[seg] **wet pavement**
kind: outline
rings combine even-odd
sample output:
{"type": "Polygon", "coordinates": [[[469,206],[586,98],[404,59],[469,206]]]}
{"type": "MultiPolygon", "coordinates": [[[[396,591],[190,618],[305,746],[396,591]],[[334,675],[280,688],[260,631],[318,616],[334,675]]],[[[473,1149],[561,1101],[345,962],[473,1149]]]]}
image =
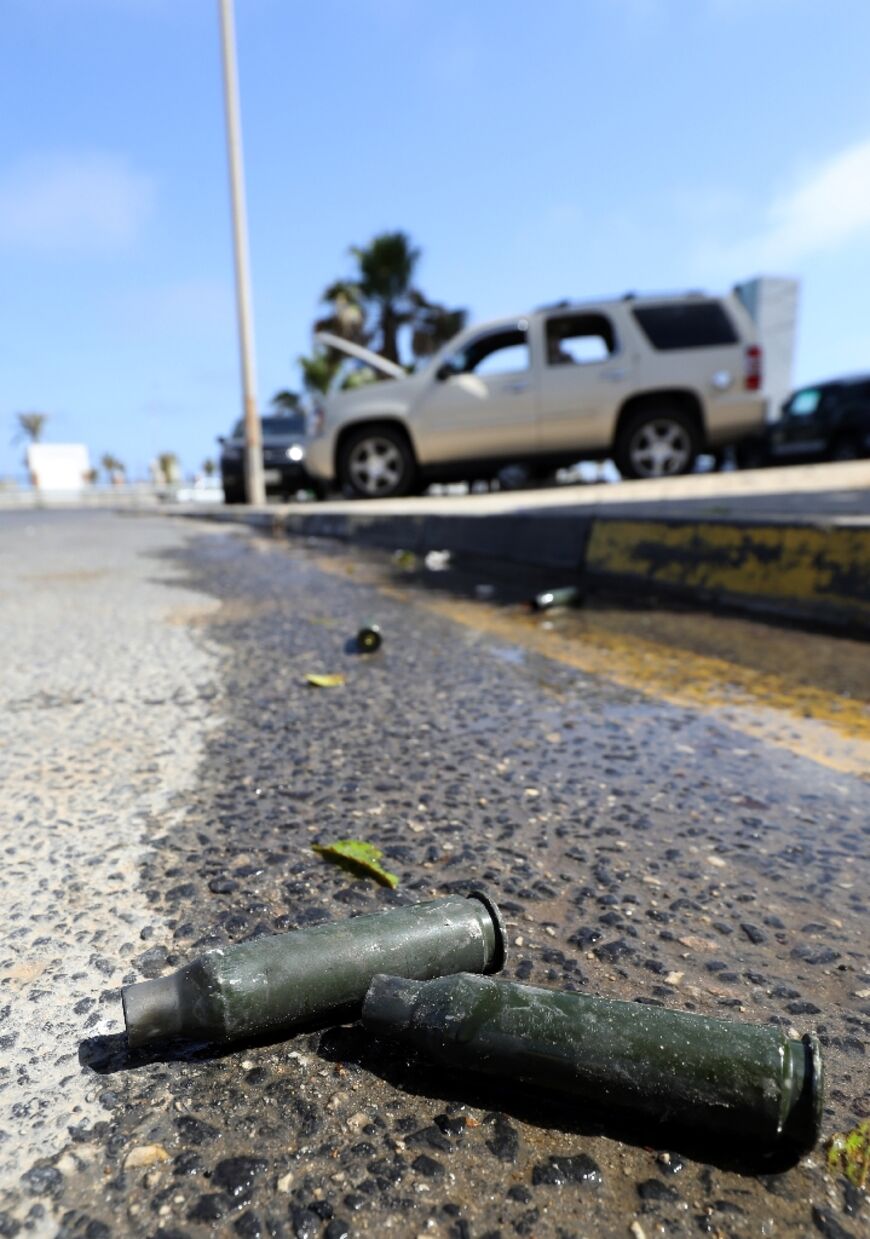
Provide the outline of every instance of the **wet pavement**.
{"type": "Polygon", "coordinates": [[[533,616],[497,600],[488,581],[468,590],[439,573],[439,589],[381,559],[148,517],[90,515],[60,534],[59,517],[27,514],[34,535],[1,521],[7,624],[19,650],[6,699],[24,702],[20,784],[1,793],[17,830],[5,898],[1,978],[20,967],[5,1019],[16,1022],[23,1002],[40,1002],[42,1030],[8,1042],[0,1086],[38,1096],[43,1060],[50,1076],[46,1134],[3,1113],[1,1234],[298,1236],[395,1235],[469,1236],[862,1235],[870,1222],[866,1196],[826,1169],[820,1149],[794,1167],[691,1135],[547,1101],[500,1082],[456,1077],[353,1026],[311,1031],[284,1043],[129,1058],[122,1035],[118,983],[162,974],[206,948],[487,884],[506,915],[512,948],[506,975],[541,984],[819,1032],[828,1060],[825,1135],[870,1116],[869,812],[868,646],[730,620],[625,612],[533,616]],[[350,877],[310,851],[310,844],[350,836],[376,843],[401,881],[396,892],[350,877]],[[23,976],[16,939],[30,956],[61,958],[69,942],[85,944],[71,979],[60,968],[23,976]],[[35,574],[55,576],[37,644],[27,642],[35,574]],[[385,646],[374,656],[355,655],[349,640],[364,619],[380,622],[385,646]],[[101,816],[89,836],[74,790],[83,763],[101,816]],[[343,672],[345,686],[321,691],[305,684],[305,674],[343,672]],[[37,693],[53,693],[52,729],[40,737],[37,693]],[[79,846],[48,887],[52,856],[72,838],[79,846]],[[111,886],[100,858],[114,847],[123,861],[111,886]],[[64,888],[77,890],[75,918],[66,915],[64,888]],[[38,899],[51,888],[55,912],[38,899]],[[74,615],[76,642],[64,647],[74,615]]]}

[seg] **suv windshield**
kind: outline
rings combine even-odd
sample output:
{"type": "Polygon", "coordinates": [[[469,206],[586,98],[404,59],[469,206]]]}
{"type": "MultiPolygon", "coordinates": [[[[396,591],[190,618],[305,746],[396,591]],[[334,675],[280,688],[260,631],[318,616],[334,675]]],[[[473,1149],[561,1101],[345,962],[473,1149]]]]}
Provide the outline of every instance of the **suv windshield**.
{"type": "MultiPolygon", "coordinates": [[[[278,417],[268,416],[261,418],[262,432],[263,436],[278,438],[283,438],[306,435],[306,418],[304,412],[299,412],[278,417]]],[[[233,428],[231,437],[235,439],[244,438],[244,420],[240,419],[233,428]]]]}
{"type": "Polygon", "coordinates": [[[529,369],[529,354],[526,329],[523,324],[516,327],[487,332],[466,343],[463,348],[451,356],[441,368],[453,374],[474,374],[480,377],[520,372],[529,369]]]}
{"type": "Polygon", "coordinates": [[[803,389],[795,394],[788,403],[786,407],[787,413],[791,416],[812,416],[818,407],[823,393],[818,389],[803,389]]]}

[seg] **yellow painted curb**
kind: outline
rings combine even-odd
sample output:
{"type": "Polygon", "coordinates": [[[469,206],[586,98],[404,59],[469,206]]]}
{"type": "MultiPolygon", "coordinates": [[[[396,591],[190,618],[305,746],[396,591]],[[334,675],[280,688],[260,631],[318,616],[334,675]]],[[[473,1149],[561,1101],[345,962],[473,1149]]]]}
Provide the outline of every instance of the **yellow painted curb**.
{"type": "Polygon", "coordinates": [[[726,600],[776,603],[824,618],[870,622],[870,528],[824,528],[790,525],[757,525],[704,522],[676,522],[611,519],[594,521],[587,549],[586,570],[595,577],[613,577],[726,600]]]}

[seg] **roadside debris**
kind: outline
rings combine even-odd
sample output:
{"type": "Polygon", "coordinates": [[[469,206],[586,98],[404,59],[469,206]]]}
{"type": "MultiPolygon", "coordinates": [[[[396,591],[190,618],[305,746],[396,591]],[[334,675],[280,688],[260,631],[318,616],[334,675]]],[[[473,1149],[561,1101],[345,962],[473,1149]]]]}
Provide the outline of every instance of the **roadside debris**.
{"type": "Polygon", "coordinates": [[[327,688],[343,686],[346,683],[344,674],[339,673],[321,674],[307,673],[305,679],[309,685],[320,688],[327,688]]]}
{"type": "Polygon", "coordinates": [[[530,603],[533,610],[547,610],[557,607],[565,607],[579,605],[583,602],[583,594],[579,587],[569,586],[542,592],[534,596],[530,603]]]}
{"type": "Polygon", "coordinates": [[[170,1160],[170,1155],[162,1145],[152,1144],[133,1148],[124,1159],[124,1169],[129,1169],[149,1167],[170,1160]]]}
{"type": "Polygon", "coordinates": [[[361,626],[356,636],[357,645],[360,651],[366,653],[370,653],[375,651],[380,648],[382,641],[381,631],[379,625],[374,622],[367,622],[361,626]]]}
{"type": "Polygon", "coordinates": [[[448,570],[450,566],[451,554],[450,550],[431,550],[425,555],[424,562],[426,569],[433,572],[443,571],[448,570]]]}
{"type": "Polygon", "coordinates": [[[400,884],[398,876],[386,870],[380,863],[383,853],[378,847],[364,841],[351,839],[344,839],[328,844],[312,844],[312,849],[327,860],[333,862],[357,875],[372,877],[381,884],[394,889],[400,884]]]}
{"type": "Polygon", "coordinates": [[[316,1022],[341,1021],[357,1015],[372,977],[386,968],[414,977],[431,977],[456,972],[497,971],[504,965],[506,936],[498,909],[485,893],[475,892],[467,896],[452,896],[279,935],[266,936],[209,952],[168,976],[126,986],[121,992],[129,1048],[134,1050],[156,1042],[178,1040],[222,1043],[268,1036],[278,1041],[300,1026],[316,1022]]]}
{"type": "Polygon", "coordinates": [[[854,1187],[863,1190],[870,1182],[870,1119],[866,1119],[848,1132],[835,1134],[827,1144],[827,1164],[832,1171],[843,1174],[854,1187]]]}
{"type": "Polygon", "coordinates": [[[454,975],[427,981],[375,975],[363,1005],[363,1023],[374,1032],[398,1038],[423,1050],[450,1069],[480,1071],[600,1105],[639,1112],[768,1146],[781,1142],[804,1150],[813,1146],[818,1138],[822,1109],[822,1068],[819,1043],[812,1034],[795,1041],[773,1026],[727,1021],[645,1004],[604,999],[467,975],[454,975]]]}

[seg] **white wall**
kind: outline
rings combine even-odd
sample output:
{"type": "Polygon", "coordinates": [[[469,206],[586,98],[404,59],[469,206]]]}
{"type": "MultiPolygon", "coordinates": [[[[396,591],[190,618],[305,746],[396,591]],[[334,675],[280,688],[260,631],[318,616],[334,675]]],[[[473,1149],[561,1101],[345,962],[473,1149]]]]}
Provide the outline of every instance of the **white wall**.
{"type": "Polygon", "coordinates": [[[735,291],[756,323],[763,351],[764,379],[764,391],[768,399],[768,417],[774,415],[793,388],[793,370],[800,284],[794,278],[761,276],[737,285],[735,291]]]}
{"type": "Polygon", "coordinates": [[[29,444],[27,451],[27,463],[35,485],[40,491],[76,493],[85,487],[85,476],[90,467],[87,446],[80,444],[37,444],[29,444]]]}

